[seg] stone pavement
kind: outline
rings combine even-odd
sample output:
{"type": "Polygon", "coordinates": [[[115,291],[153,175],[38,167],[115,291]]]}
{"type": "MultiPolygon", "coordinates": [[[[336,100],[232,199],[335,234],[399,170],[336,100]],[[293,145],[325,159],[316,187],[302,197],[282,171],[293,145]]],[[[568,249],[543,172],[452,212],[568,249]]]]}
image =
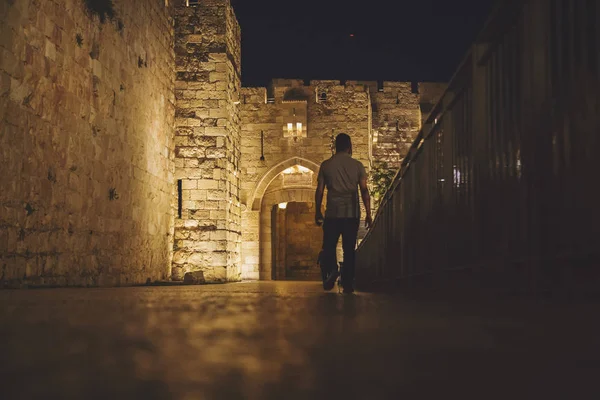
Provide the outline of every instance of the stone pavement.
{"type": "Polygon", "coordinates": [[[268,282],[210,286],[0,291],[0,397],[4,399],[306,399],[337,398],[360,399],[550,399],[600,399],[600,349],[596,305],[562,306],[539,302],[476,300],[470,301],[410,300],[397,295],[359,293],[353,296],[322,292],[318,283],[268,282]]]}

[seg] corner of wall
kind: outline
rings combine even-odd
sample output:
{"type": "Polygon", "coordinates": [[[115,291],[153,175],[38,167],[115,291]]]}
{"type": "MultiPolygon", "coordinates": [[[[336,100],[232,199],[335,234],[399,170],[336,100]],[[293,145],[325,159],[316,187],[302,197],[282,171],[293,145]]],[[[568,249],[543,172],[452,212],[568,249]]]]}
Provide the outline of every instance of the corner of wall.
{"type": "Polygon", "coordinates": [[[177,67],[176,98],[176,133],[175,144],[176,166],[175,175],[181,186],[179,201],[181,213],[176,220],[173,265],[173,279],[181,280],[187,272],[202,271],[208,283],[239,281],[241,277],[240,243],[241,238],[240,169],[240,109],[243,97],[248,91],[241,88],[240,69],[240,29],[228,0],[212,0],[200,3],[193,11],[185,10],[179,12],[176,22],[176,63],[177,67]],[[225,6],[229,12],[218,11],[225,6]]]}

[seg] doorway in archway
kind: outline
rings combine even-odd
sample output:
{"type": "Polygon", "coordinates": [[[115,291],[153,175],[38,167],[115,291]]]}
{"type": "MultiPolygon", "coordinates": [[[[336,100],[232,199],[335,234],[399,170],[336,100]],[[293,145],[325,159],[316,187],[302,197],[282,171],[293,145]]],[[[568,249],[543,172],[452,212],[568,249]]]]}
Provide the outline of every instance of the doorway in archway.
{"type": "Polygon", "coordinates": [[[321,280],[321,273],[317,264],[317,260],[322,244],[322,230],[314,223],[315,204],[311,202],[291,202],[276,204],[271,211],[272,241],[272,279],[279,280],[321,280]]]}

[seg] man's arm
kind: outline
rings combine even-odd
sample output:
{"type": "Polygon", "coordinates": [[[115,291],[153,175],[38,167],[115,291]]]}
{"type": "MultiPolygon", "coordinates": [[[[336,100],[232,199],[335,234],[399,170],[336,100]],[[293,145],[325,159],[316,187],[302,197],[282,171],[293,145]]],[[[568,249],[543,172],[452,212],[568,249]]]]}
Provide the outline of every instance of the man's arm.
{"type": "Polygon", "coordinates": [[[323,181],[319,179],[315,195],[315,202],[316,208],[315,217],[315,221],[318,226],[321,226],[323,222],[323,215],[321,210],[322,208],[322,203],[324,192],[325,185],[323,181]]]}
{"type": "Polygon", "coordinates": [[[364,204],[366,211],[365,225],[368,229],[372,225],[371,206],[371,202],[370,195],[367,184],[367,177],[365,176],[360,179],[359,183],[362,200],[364,204]]]}

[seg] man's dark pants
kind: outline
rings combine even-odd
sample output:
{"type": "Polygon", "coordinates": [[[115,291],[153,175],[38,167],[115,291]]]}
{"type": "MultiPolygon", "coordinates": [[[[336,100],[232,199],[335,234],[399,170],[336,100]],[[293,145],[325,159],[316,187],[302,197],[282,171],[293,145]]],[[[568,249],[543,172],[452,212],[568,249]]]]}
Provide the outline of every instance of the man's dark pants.
{"type": "Polygon", "coordinates": [[[335,269],[337,269],[336,254],[337,245],[340,235],[342,236],[343,259],[342,286],[349,288],[353,286],[355,271],[355,253],[359,224],[359,219],[349,218],[325,218],[323,226],[323,262],[322,267],[327,275],[335,269]]]}

